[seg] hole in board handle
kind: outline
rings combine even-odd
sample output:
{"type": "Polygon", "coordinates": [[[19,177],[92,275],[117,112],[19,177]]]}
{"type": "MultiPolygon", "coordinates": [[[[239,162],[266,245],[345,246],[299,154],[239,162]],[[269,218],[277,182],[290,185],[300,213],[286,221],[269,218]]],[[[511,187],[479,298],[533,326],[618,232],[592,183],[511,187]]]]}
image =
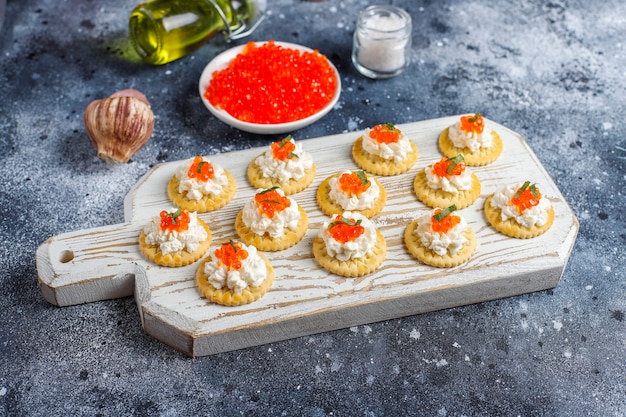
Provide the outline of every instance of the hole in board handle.
{"type": "Polygon", "coordinates": [[[74,254],[72,251],[68,250],[65,250],[61,252],[59,260],[62,263],[67,263],[73,260],[74,258],[74,254]]]}

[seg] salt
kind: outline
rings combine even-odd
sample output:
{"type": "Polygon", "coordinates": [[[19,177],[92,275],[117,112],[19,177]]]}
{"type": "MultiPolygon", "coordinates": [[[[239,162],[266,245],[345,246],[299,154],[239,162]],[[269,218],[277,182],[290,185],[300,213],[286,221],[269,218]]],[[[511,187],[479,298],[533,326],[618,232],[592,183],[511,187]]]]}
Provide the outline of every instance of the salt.
{"type": "Polygon", "coordinates": [[[353,63],[360,73],[371,78],[388,78],[400,74],[408,65],[410,61],[411,39],[412,24],[410,15],[405,11],[394,6],[376,5],[367,8],[360,13],[354,35],[352,58],[353,63]]]}

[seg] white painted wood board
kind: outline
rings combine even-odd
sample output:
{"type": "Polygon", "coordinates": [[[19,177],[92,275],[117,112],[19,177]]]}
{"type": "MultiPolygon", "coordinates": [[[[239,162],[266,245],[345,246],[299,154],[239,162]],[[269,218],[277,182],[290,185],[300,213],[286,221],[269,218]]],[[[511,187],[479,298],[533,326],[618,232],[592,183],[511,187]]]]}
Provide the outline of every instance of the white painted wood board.
{"type": "MultiPolygon", "coordinates": [[[[359,131],[301,141],[305,150],[312,154],[319,171],[311,187],[293,196],[309,215],[309,229],[301,242],[286,251],[266,253],[276,270],[276,279],[270,291],[260,300],[244,306],[226,307],[213,304],[202,298],[195,287],[194,276],[198,263],[179,268],[159,267],[144,259],[138,249],[137,238],[144,225],[162,210],[173,207],[166,194],[167,183],[182,161],[159,164],[145,174],[129,192],[125,200],[124,223],[56,235],[42,243],[36,254],[39,282],[43,297],[52,304],[64,306],[134,295],[145,333],[190,356],[203,356],[326,331],[552,288],[558,284],[578,233],[578,221],[562,195],[537,158],[520,135],[488,119],[488,125],[499,132],[505,145],[502,156],[490,166],[472,168],[482,183],[481,195],[473,205],[460,211],[478,235],[478,248],[472,259],[459,267],[444,269],[429,267],[412,258],[402,243],[405,226],[428,209],[414,194],[412,184],[417,172],[441,158],[437,145],[438,133],[457,120],[458,115],[398,126],[417,144],[420,154],[417,163],[409,172],[395,177],[378,177],[388,192],[388,203],[374,221],[385,237],[388,248],[387,258],[378,271],[356,279],[333,275],[319,266],[311,254],[311,243],[326,216],[317,208],[315,193],[323,179],[343,169],[356,167],[351,158],[351,147],[359,131]],[[536,182],[554,206],[556,218],[550,230],[537,238],[525,240],[510,238],[495,232],[485,221],[482,208],[485,198],[500,185],[526,180],[536,182]]],[[[211,228],[215,246],[236,237],[233,224],[236,214],[255,191],[247,182],[245,174],[248,163],[266,148],[257,148],[206,157],[231,171],[239,187],[235,199],[219,211],[199,215],[211,228]]]]}

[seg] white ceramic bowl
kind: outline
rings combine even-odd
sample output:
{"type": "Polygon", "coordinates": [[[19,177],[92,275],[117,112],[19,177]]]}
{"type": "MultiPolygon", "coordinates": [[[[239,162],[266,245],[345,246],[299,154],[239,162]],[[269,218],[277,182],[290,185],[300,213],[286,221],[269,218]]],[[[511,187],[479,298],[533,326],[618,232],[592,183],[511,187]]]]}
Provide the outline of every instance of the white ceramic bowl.
{"type": "MultiPolygon", "coordinates": [[[[332,99],[323,109],[312,115],[302,119],[286,123],[272,124],[262,124],[245,122],[237,119],[225,111],[215,107],[203,96],[209,84],[214,71],[226,68],[235,57],[244,50],[245,45],[240,45],[227,50],[218,55],[212,60],[208,64],[202,72],[199,82],[199,94],[204,104],[211,113],[220,120],[229,125],[247,132],[261,134],[281,134],[295,131],[313,123],[328,113],[338,101],[341,90],[341,83],[339,74],[335,66],[328,60],[329,64],[335,73],[337,80],[337,88],[332,99]]],[[[313,52],[312,49],[300,45],[284,42],[275,42],[275,44],[288,48],[303,51],[313,52]]],[[[259,46],[266,42],[256,42],[259,46]]]]}

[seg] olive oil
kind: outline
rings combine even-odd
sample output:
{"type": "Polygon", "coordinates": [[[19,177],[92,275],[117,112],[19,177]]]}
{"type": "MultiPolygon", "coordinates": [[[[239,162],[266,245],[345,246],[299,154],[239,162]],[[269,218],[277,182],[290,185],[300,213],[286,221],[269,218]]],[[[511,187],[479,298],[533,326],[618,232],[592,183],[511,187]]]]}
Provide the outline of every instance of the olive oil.
{"type": "Polygon", "coordinates": [[[199,47],[218,32],[223,32],[227,38],[236,39],[249,34],[257,25],[250,27],[250,23],[256,18],[258,24],[265,7],[265,0],[256,1],[252,0],[233,1],[229,0],[153,0],[137,5],[131,13],[129,21],[129,31],[132,45],[144,61],[152,64],[159,65],[173,61],[186,55],[199,47]]]}

